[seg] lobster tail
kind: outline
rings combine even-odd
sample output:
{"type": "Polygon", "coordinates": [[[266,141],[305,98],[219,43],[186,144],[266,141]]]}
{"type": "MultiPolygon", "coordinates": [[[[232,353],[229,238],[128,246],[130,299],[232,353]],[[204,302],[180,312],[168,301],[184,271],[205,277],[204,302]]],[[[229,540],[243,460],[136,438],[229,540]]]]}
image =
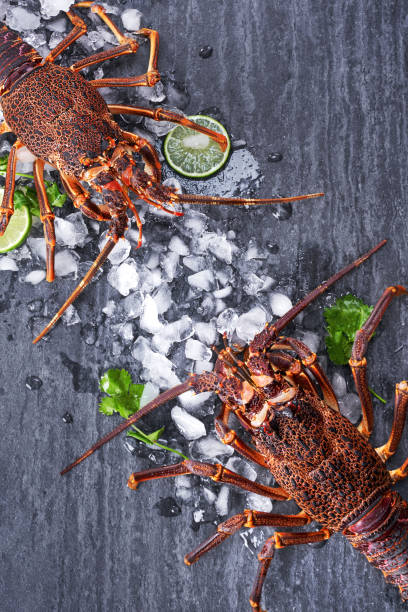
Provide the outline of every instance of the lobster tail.
{"type": "Polygon", "coordinates": [[[22,40],[20,36],[3,24],[0,30],[0,95],[6,94],[19,79],[29,73],[35,68],[40,65],[43,59],[34,48],[22,40]]]}
{"type": "Polygon", "coordinates": [[[408,600],[408,505],[396,491],[387,491],[376,504],[357,521],[348,526],[343,533],[353,546],[365,555],[369,563],[381,570],[384,575],[386,582],[398,586],[403,600],[408,600]]]}

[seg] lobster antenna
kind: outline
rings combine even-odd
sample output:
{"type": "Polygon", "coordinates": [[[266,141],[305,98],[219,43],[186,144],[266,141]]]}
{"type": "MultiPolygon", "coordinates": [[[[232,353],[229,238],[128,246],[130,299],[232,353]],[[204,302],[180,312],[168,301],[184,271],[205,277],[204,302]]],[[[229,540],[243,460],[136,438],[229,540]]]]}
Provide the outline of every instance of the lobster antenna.
{"type": "Polygon", "coordinates": [[[47,325],[37,337],[33,340],[33,344],[35,344],[44,337],[60,318],[67,309],[76,299],[89,283],[106,260],[113,249],[116,243],[113,239],[109,237],[106,243],[96,259],[88,271],[73,292],[47,325]]]}
{"type": "Polygon", "coordinates": [[[313,194],[309,194],[290,197],[279,197],[262,199],[244,198],[229,198],[205,195],[191,194],[176,194],[175,201],[182,203],[189,204],[214,205],[265,205],[277,203],[298,201],[301,200],[314,198],[324,196],[324,193],[315,193],[313,194]]]}
{"type": "MultiPolygon", "coordinates": [[[[129,418],[124,421],[113,430],[98,441],[88,450],[79,457],[72,463],[66,467],[61,471],[61,475],[65,474],[80,463],[113,438],[143,417],[161,405],[171,400],[185,392],[191,388],[192,378],[190,377],[187,381],[176,386],[162,393],[129,418]]],[[[194,376],[195,380],[197,380],[198,376],[194,376]]]]}
{"type": "Polygon", "coordinates": [[[353,262],[348,265],[332,276],[326,281],[321,284],[307,295],[292,308],[272,326],[277,334],[290,322],[305,308],[314,300],[336,282],[355,268],[356,268],[370,257],[387,243],[387,239],[384,239],[366,253],[353,262]]]}

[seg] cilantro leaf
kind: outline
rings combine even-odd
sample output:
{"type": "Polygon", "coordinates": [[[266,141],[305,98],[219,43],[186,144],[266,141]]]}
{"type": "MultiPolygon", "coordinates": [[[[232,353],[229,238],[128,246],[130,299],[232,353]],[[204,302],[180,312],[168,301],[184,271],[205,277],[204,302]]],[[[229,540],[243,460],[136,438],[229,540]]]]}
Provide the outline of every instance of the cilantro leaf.
{"type": "Polygon", "coordinates": [[[324,315],[327,325],[328,336],[326,338],[326,344],[329,356],[332,362],[338,365],[343,365],[347,364],[351,354],[352,347],[356,333],[362,326],[369,316],[373,309],[373,307],[367,305],[360,299],[350,294],[343,297],[338,298],[333,306],[329,307],[324,310],[324,315]]]}
{"type": "MultiPolygon", "coordinates": [[[[101,378],[99,382],[99,389],[108,395],[103,397],[99,405],[99,411],[108,416],[110,416],[117,412],[126,420],[140,409],[140,403],[144,388],[144,384],[136,384],[132,382],[131,376],[127,370],[121,369],[109,369],[101,378]]],[[[164,430],[164,426],[148,435],[134,425],[132,431],[128,432],[128,436],[132,437],[148,445],[154,445],[177,454],[186,459],[188,458],[177,450],[158,443],[158,440],[164,430]]]]}
{"type": "Polygon", "coordinates": [[[101,390],[106,393],[110,395],[120,395],[127,394],[131,383],[131,375],[125,370],[114,369],[110,369],[101,377],[99,385],[101,390]]]}
{"type": "Polygon", "coordinates": [[[48,198],[49,204],[53,207],[62,207],[66,201],[67,195],[60,192],[57,183],[51,183],[47,182],[46,191],[48,198]]]}

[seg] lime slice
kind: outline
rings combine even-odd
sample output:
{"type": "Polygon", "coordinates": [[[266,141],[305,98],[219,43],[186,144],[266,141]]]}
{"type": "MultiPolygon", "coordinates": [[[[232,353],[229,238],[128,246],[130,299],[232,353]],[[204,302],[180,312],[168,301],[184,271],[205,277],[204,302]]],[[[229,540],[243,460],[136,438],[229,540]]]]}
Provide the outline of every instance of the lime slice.
{"type": "Polygon", "coordinates": [[[0,253],[4,253],[12,250],[20,246],[26,240],[31,228],[31,214],[29,208],[26,206],[21,206],[21,208],[16,209],[13,215],[10,219],[9,223],[5,232],[0,238],[0,253]]]}
{"type": "Polygon", "coordinates": [[[192,178],[201,178],[210,176],[219,170],[225,163],[228,157],[230,149],[230,142],[227,131],[222,124],[210,117],[203,115],[188,116],[190,120],[200,124],[207,128],[222,134],[226,137],[228,142],[227,149],[223,152],[218,144],[207,136],[184,126],[178,126],[168,133],[164,142],[164,155],[169,165],[177,172],[182,175],[192,178]]]}

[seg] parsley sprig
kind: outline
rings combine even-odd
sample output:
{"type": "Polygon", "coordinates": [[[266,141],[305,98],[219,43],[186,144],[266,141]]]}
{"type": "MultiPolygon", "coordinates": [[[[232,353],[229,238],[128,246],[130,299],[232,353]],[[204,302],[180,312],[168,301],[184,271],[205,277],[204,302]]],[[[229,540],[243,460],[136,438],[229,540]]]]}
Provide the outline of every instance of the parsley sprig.
{"type": "MultiPolygon", "coordinates": [[[[133,383],[130,373],[124,369],[109,369],[101,378],[99,384],[100,390],[107,394],[101,401],[99,405],[99,411],[109,416],[115,413],[119,413],[123,418],[127,419],[140,409],[140,403],[144,388],[144,384],[137,384],[133,383]]],[[[188,458],[178,450],[166,446],[158,442],[158,440],[164,431],[164,426],[148,435],[137,427],[133,425],[132,430],[127,433],[128,436],[136,439],[148,445],[154,445],[174,453],[186,459],[188,458]]]]}
{"type": "MultiPolygon", "coordinates": [[[[325,339],[329,357],[334,364],[339,365],[346,365],[350,359],[352,348],[356,333],[363,325],[368,318],[374,308],[367,305],[359,298],[349,293],[348,295],[338,298],[334,304],[330,307],[325,308],[324,313],[324,317],[326,321],[328,334],[325,339]]],[[[377,398],[385,404],[387,402],[369,387],[370,392],[377,398]]]]}
{"type": "MultiPolygon", "coordinates": [[[[26,206],[30,209],[31,214],[39,217],[40,213],[39,204],[35,188],[34,188],[29,185],[21,185],[14,191],[14,204],[16,209],[26,206]]],[[[52,208],[53,207],[62,207],[67,199],[67,195],[60,192],[57,183],[48,181],[45,181],[48,200],[52,208]]],[[[0,174],[6,175],[8,159],[8,154],[0,157],[0,174]]],[[[27,179],[35,180],[32,175],[21,173],[16,173],[16,175],[27,179]]]]}

